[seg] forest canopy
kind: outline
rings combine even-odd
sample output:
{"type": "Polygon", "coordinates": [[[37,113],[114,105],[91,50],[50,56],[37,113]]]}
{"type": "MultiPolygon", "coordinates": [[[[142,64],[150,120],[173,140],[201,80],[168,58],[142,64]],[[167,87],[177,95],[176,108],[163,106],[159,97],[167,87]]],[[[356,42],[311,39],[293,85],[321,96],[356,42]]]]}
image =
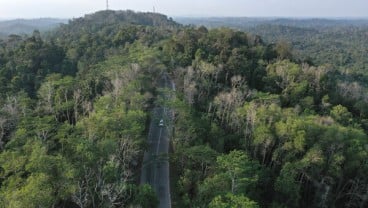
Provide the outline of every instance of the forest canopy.
{"type": "MultiPolygon", "coordinates": [[[[171,137],[170,170],[173,207],[368,207],[368,135],[368,81],[366,65],[359,66],[352,74],[349,66],[334,58],[336,65],[328,58],[310,56],[310,62],[295,55],[292,45],[284,41],[271,43],[260,36],[228,28],[209,29],[203,26],[184,26],[161,14],[103,10],[71,21],[48,33],[35,32],[29,36],[11,35],[0,41],[0,179],[0,207],[156,207],[158,203],[154,190],[149,185],[139,185],[139,180],[143,153],[147,147],[148,122],[154,117],[150,113],[157,102],[175,111],[173,133],[171,137]],[[176,85],[175,100],[157,100],[160,76],[167,72],[176,85]]],[[[341,30],[335,30],[336,37],[347,37],[341,30]]],[[[359,30],[353,30],[354,37],[364,34],[359,30]]],[[[355,45],[361,44],[354,39],[348,44],[355,45]]],[[[310,49],[298,48],[306,54],[310,49]]],[[[367,50],[366,45],[361,45],[361,50],[367,50]]],[[[366,57],[358,56],[365,63],[366,57]]]]}

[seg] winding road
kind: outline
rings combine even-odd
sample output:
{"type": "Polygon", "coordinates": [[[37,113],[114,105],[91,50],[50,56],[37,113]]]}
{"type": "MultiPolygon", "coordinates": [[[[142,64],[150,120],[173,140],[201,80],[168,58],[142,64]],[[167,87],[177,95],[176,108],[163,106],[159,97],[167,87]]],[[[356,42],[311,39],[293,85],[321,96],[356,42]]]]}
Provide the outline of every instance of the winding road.
{"type": "MultiPolygon", "coordinates": [[[[159,208],[171,208],[170,186],[168,153],[169,149],[169,137],[172,126],[171,110],[163,106],[158,106],[153,109],[148,136],[148,144],[149,146],[144,155],[141,177],[141,184],[148,184],[152,186],[156,193],[159,200],[159,208]],[[160,125],[161,118],[163,121],[163,125],[160,125]]],[[[158,94],[158,99],[165,99],[163,100],[171,99],[169,94],[164,91],[169,89],[174,90],[174,85],[166,74],[163,74],[160,81],[160,86],[163,90],[158,94]]]]}

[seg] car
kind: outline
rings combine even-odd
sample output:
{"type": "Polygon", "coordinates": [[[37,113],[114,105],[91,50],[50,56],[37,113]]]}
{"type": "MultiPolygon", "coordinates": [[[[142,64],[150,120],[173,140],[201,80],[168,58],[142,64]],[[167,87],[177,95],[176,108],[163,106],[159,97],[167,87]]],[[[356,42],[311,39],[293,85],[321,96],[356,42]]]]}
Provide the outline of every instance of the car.
{"type": "Polygon", "coordinates": [[[164,123],[162,118],[159,122],[159,126],[161,127],[164,126],[164,123]]]}

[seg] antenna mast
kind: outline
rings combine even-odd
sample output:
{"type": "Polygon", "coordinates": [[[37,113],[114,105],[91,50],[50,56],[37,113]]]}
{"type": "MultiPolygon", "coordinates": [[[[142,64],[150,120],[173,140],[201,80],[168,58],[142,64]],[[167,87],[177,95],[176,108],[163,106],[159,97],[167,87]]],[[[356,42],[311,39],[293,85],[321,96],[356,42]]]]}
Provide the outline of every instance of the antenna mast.
{"type": "Polygon", "coordinates": [[[156,6],[158,5],[155,5],[155,1],[151,2],[153,3],[153,13],[156,13],[156,6]]]}
{"type": "Polygon", "coordinates": [[[109,10],[109,5],[108,0],[106,0],[106,10],[109,10]]]}

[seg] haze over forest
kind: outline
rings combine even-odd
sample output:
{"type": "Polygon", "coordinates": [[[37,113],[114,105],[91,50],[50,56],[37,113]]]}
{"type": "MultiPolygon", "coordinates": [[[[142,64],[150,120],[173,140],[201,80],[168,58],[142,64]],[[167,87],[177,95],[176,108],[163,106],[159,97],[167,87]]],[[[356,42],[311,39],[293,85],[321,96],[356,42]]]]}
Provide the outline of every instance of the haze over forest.
{"type": "MultiPolygon", "coordinates": [[[[294,1],[286,0],[225,0],[200,0],[202,1],[192,0],[183,1],[177,0],[139,0],[131,1],[109,0],[109,8],[113,10],[130,10],[151,12],[154,11],[174,17],[182,16],[211,17],[227,16],[256,17],[353,17],[368,17],[366,11],[368,7],[368,2],[364,0],[353,0],[349,1],[341,0],[298,0],[294,1]]],[[[2,0],[0,4],[0,19],[31,18],[49,17],[58,18],[71,18],[80,17],[87,13],[91,13],[95,11],[106,9],[106,0],[80,0],[76,1],[70,0],[55,0],[51,1],[45,0],[35,0],[31,1],[25,0],[2,0]]]]}

